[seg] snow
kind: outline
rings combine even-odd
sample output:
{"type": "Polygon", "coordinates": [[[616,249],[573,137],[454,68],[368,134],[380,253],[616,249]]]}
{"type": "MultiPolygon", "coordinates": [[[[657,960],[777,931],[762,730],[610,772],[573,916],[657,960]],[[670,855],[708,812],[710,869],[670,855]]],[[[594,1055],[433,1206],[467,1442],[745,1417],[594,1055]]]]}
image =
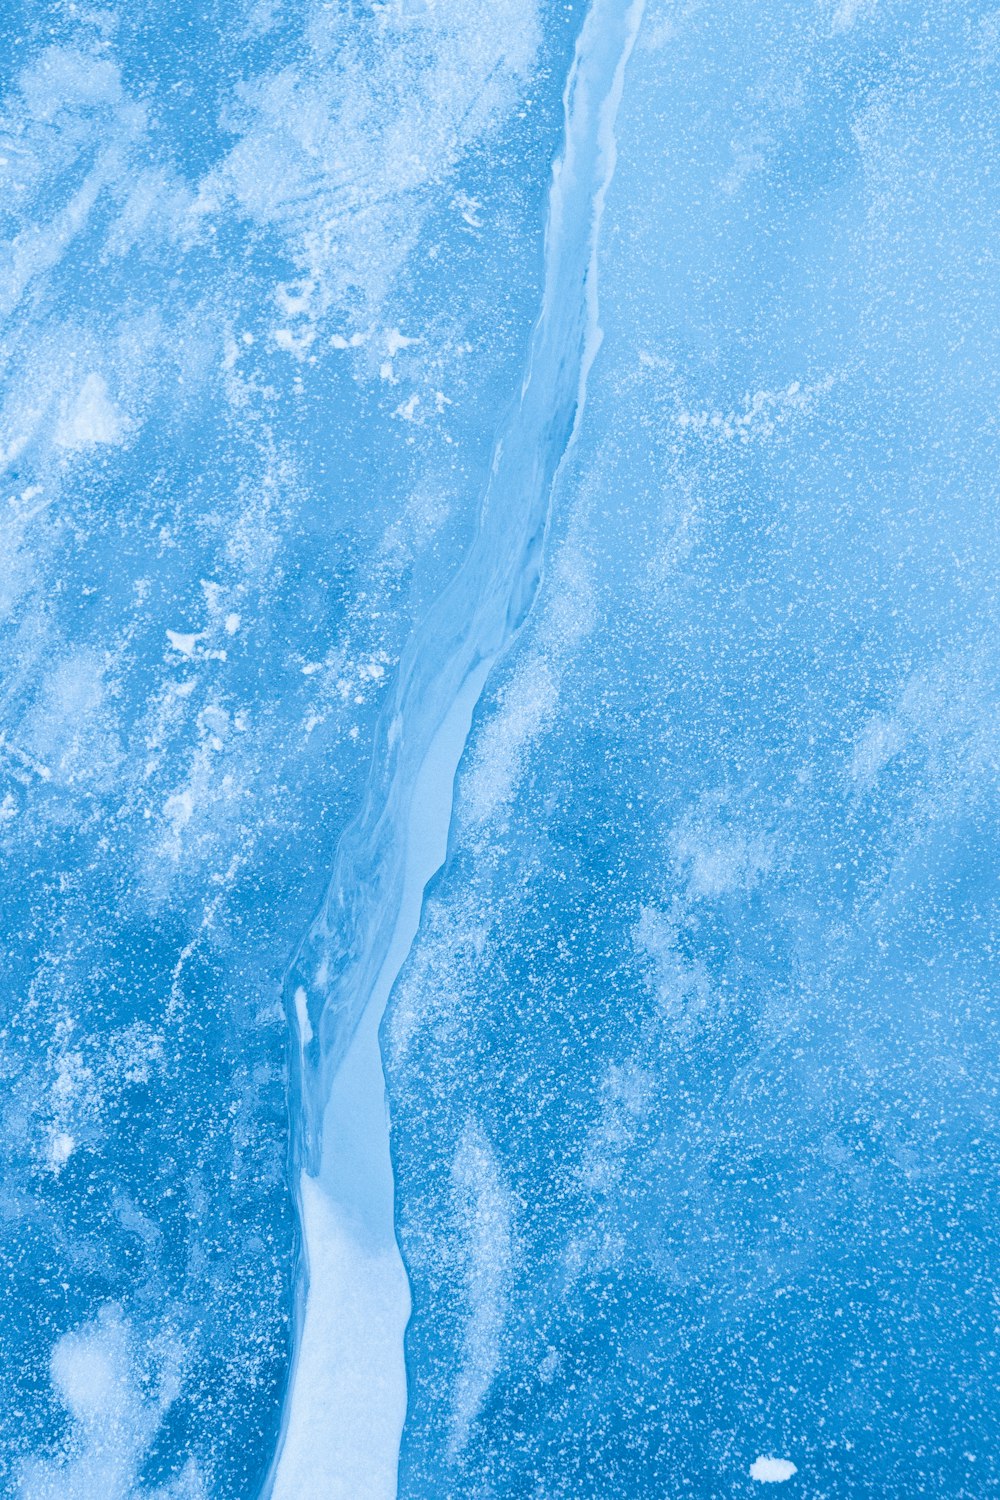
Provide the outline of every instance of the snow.
{"type": "Polygon", "coordinates": [[[172,649],[185,656],[191,657],[195,655],[198,643],[204,636],[205,632],[183,632],[167,629],[165,634],[172,649]]]}
{"type": "Polygon", "coordinates": [[[780,1483],[791,1479],[797,1472],[797,1467],[791,1460],[760,1456],[750,1465],[750,1477],[756,1481],[763,1483],[780,1483]]]}
{"type": "Polygon", "coordinates": [[[405,1410],[405,1379],[401,1355],[401,1334],[409,1314],[409,1290],[393,1239],[379,1246],[324,1194],[323,1186],[304,1173],[300,1183],[303,1230],[308,1248],[309,1288],[294,1370],[296,1396],[290,1406],[279,1464],[271,1492],[275,1500],[349,1500],[362,1495],[375,1500],[393,1500],[398,1448],[405,1410]]]}
{"type": "Polygon", "coordinates": [[[160,1423],[172,1403],[176,1390],[177,1348],[161,1347],[159,1368],[153,1378],[153,1395],[143,1389],[136,1363],[132,1332],[114,1303],[103,1306],[91,1323],[63,1335],[53,1347],[50,1363],[51,1383],[72,1422],[73,1438],[66,1450],[54,1458],[33,1461],[22,1471],[17,1500],[130,1500],[204,1500],[205,1492],[195,1463],[188,1464],[178,1484],[152,1489],[139,1483],[140,1468],[160,1423]]]}
{"type": "Polygon", "coordinates": [[[457,1214],[462,1225],[462,1236],[468,1247],[465,1274],[468,1315],[463,1331],[455,1378],[449,1432],[449,1451],[453,1460],[461,1453],[500,1366],[503,1333],[509,1313],[509,1283],[515,1236],[513,1195],[500,1176],[496,1156],[476,1119],[469,1118],[458,1143],[451,1169],[457,1214]]]}
{"type": "Polygon", "coordinates": [[[72,450],[84,449],[91,446],[116,443],[122,435],[123,424],[109,397],[106,381],[100,374],[91,373],[86,378],[56,430],[55,441],[60,448],[72,450]]]}
{"type": "MultiPolygon", "coordinates": [[[[378,1034],[386,1000],[416,930],[424,887],[443,860],[456,766],[484,673],[480,671],[465,683],[417,767],[401,856],[403,868],[394,929],[354,1034],[339,1065],[323,1105],[322,1148],[316,1173],[302,1172],[299,1185],[305,1255],[305,1297],[272,1488],[273,1500],[334,1500],[363,1495],[375,1500],[394,1496],[400,1438],[406,1410],[406,1375],[402,1342],[410,1311],[409,1285],[395,1238],[393,1176],[389,1150],[389,1128],[378,1034]]],[[[308,994],[298,985],[294,999],[303,1047],[309,1043],[308,994]]]]}
{"type": "Polygon", "coordinates": [[[305,989],[301,986],[297,986],[294,995],[296,1019],[301,1047],[305,1047],[312,1041],[314,1033],[308,1013],[307,996],[305,989]]]}
{"type": "Polygon", "coordinates": [[[66,1164],[75,1149],[76,1143],[73,1136],[65,1131],[55,1131],[51,1137],[49,1145],[49,1161],[53,1170],[57,1172],[66,1164]]]}

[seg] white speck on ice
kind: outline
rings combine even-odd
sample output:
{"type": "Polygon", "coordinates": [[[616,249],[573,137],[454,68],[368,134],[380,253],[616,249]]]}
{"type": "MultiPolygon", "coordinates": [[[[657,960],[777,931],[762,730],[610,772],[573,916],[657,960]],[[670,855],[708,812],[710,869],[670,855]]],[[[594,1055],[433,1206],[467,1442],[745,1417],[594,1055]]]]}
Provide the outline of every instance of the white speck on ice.
{"type": "Polygon", "coordinates": [[[241,619],[238,613],[228,613],[225,619],[225,629],[227,634],[233,635],[239,630],[241,619]]]}
{"type": "Polygon", "coordinates": [[[169,796],[164,806],[165,813],[172,823],[176,832],[190,821],[194,810],[194,800],[189,789],[169,796]]]}
{"type": "Polygon", "coordinates": [[[50,1141],[49,1154],[49,1165],[57,1174],[68,1160],[75,1148],[76,1143],[72,1135],[64,1131],[60,1131],[53,1134],[50,1141]]]}
{"type": "Polygon", "coordinates": [[[385,342],[387,355],[392,358],[402,349],[409,347],[417,343],[417,339],[406,337],[397,329],[387,330],[385,342]]]}
{"type": "Polygon", "coordinates": [[[418,394],[414,393],[409,397],[407,401],[396,408],[394,415],[398,416],[405,420],[410,421],[415,420],[415,411],[420,399],[418,394]]]}
{"type": "Polygon", "coordinates": [[[194,655],[197,643],[205,633],[183,633],[167,629],[166,634],[171,647],[183,655],[190,657],[194,655]]]}
{"type": "Polygon", "coordinates": [[[784,1482],[793,1477],[797,1471],[797,1467],[791,1460],[761,1456],[754,1461],[750,1468],[750,1477],[757,1482],[768,1483],[779,1483],[784,1482]]]}
{"type": "Polygon", "coordinates": [[[274,330],[273,335],[275,342],[279,348],[294,355],[298,359],[302,360],[315,338],[315,329],[308,327],[297,334],[287,328],[279,328],[274,330]]]}
{"type": "Polygon", "coordinates": [[[294,316],[307,313],[315,285],[312,280],[307,279],[297,283],[280,283],[276,289],[275,296],[276,303],[287,316],[294,316]]]}
{"type": "Polygon", "coordinates": [[[482,205],[479,200],[471,197],[463,192],[456,195],[453,201],[455,205],[459,210],[465,223],[474,228],[482,227],[483,223],[482,219],[477,215],[482,205]]]}

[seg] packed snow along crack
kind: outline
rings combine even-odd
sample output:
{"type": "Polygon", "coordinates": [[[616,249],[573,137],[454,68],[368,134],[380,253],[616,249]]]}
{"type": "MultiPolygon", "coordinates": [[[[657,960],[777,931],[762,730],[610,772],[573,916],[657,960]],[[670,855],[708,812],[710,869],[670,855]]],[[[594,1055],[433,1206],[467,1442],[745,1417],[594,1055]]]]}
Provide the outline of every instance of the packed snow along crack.
{"type": "Polygon", "coordinates": [[[295,1028],[293,1117],[303,1249],[293,1364],[278,1455],[267,1489],[273,1500],[379,1500],[392,1496],[406,1399],[403,1337],[409,1313],[409,1293],[395,1238],[387,1113],[378,1037],[382,1011],[417,930],[424,887],[445,858],[455,776],[488,671],[522,626],[537,590],[550,502],[586,402],[587,379],[601,342],[597,288],[597,247],[605,200],[616,162],[614,126],[628,60],[641,22],[643,0],[622,11],[612,0],[595,0],[584,22],[564,96],[565,145],[553,172],[546,233],[544,293],[520,395],[499,435],[477,536],[459,573],[409,642],[382,720],[362,811],[341,839],[325,903],[292,964],[286,984],[287,1006],[295,1028]]]}

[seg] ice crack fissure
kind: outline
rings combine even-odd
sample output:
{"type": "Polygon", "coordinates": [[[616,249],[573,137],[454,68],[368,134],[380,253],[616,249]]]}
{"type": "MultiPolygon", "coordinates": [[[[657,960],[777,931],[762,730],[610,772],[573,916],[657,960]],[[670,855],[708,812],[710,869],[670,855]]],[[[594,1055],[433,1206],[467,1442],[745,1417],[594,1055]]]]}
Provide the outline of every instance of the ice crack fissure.
{"type": "Polygon", "coordinates": [[[489,669],[519,631],[538,589],[545,532],[558,477],[579,427],[590,369],[599,348],[597,254],[602,214],[616,159],[614,124],[644,1],[594,0],[581,31],[564,95],[565,145],[553,171],[545,243],[545,282],[520,395],[498,438],[477,535],[455,579],[415,630],[400,662],[393,697],[379,727],[363,806],[340,840],[326,897],[289,970],[285,999],[297,1030],[291,1112],[303,1249],[293,1363],[279,1452],[267,1491],[276,1500],[393,1496],[406,1393],[402,1343],[410,1297],[395,1238],[392,1177],[378,1027],[391,988],[416,936],[425,886],[445,858],[456,772],[489,669]]]}

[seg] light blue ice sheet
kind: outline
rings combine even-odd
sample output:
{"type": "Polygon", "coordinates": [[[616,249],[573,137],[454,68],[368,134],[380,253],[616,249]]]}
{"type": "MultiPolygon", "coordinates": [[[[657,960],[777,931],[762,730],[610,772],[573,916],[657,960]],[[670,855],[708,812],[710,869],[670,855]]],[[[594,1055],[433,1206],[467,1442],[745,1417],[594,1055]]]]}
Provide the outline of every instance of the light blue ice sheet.
{"type": "Polygon", "coordinates": [[[997,93],[1000,17],[988,5],[859,0],[553,5],[524,0],[235,6],[9,7],[5,13],[0,373],[3,909],[0,1491],[23,1500],[335,1500],[601,1500],[752,1495],[765,1482],[810,1497],[984,1497],[996,1489],[998,456],[997,93]]]}

